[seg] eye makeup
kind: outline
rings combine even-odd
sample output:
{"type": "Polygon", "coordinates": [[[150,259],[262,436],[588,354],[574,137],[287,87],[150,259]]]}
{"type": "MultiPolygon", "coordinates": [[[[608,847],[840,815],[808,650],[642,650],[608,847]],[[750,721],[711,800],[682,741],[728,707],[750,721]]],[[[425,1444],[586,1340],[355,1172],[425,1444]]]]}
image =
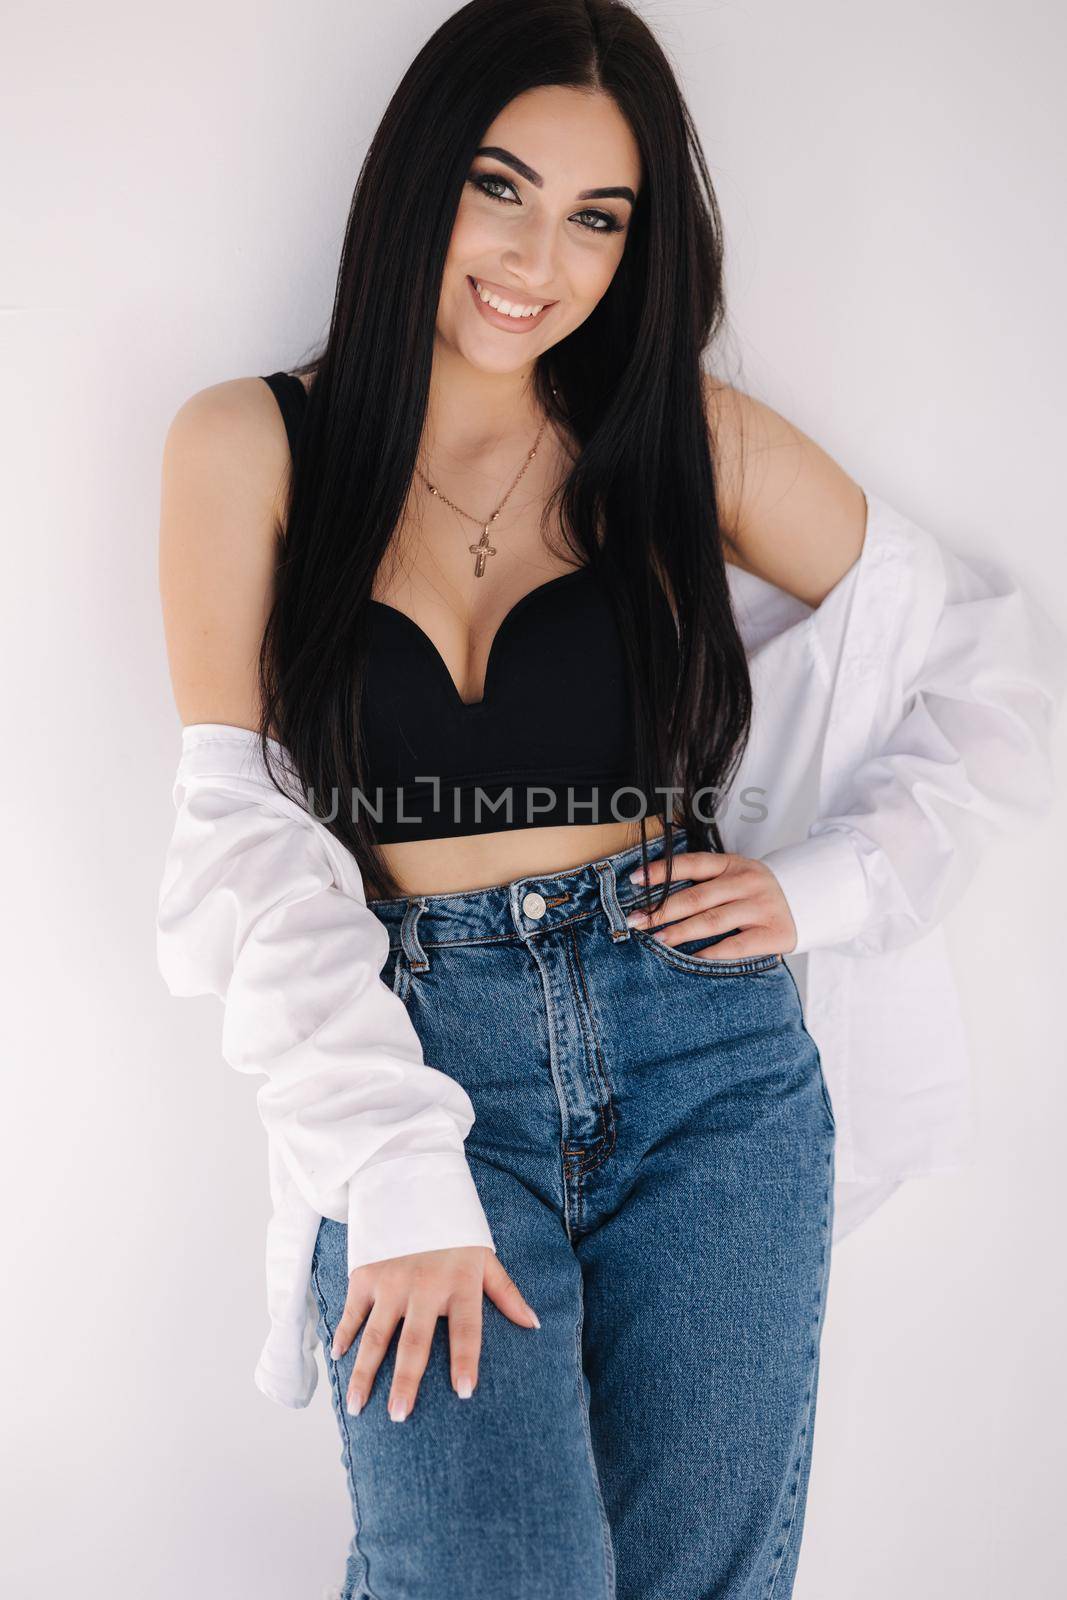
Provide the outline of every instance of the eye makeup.
{"type": "MultiPolygon", "coordinates": [[[[467,180],[475,192],[504,204],[513,205],[522,203],[511,179],[500,173],[484,172],[472,172],[467,180]],[[492,192],[491,185],[498,185],[510,190],[516,198],[508,200],[504,195],[492,192]]],[[[581,217],[591,217],[597,219],[598,225],[583,223],[579,224],[586,232],[607,234],[624,231],[625,225],[612,213],[592,208],[584,208],[574,215],[581,217]]]]}

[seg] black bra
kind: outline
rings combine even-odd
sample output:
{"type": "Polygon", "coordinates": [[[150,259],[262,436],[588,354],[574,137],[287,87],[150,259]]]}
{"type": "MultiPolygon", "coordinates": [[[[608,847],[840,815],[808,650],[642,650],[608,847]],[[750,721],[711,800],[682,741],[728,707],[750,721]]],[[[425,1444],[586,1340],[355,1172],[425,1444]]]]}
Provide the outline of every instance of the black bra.
{"type": "MultiPolygon", "coordinates": [[[[364,811],[378,843],[465,836],[535,826],[598,824],[663,813],[664,795],[645,796],[635,780],[632,711],[622,644],[610,598],[590,567],[582,566],[554,577],[522,595],[500,624],[489,652],[482,700],[464,703],[439,650],[412,617],[387,603],[372,599],[362,725],[369,777],[353,799],[364,811]]],[[[300,378],[278,371],[263,378],[277,397],[292,449],[307,397],[300,378]]],[[[655,648],[677,652],[676,629],[667,598],[660,593],[655,648]]]]}

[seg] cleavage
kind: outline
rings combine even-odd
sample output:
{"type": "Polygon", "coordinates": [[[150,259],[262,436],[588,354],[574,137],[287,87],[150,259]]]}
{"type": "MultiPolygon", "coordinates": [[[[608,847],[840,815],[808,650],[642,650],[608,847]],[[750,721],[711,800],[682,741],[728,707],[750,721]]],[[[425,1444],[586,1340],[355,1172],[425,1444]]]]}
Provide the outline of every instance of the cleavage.
{"type": "Polygon", "coordinates": [[[423,649],[429,653],[436,668],[448,681],[455,704],[463,711],[473,712],[488,706],[494,668],[497,662],[498,651],[514,623],[539,597],[590,570],[586,565],[568,568],[537,584],[520,595],[498,623],[487,652],[480,697],[476,699],[464,699],[443,653],[428,632],[408,613],[391,602],[372,598],[371,604],[399,619],[399,625],[413,631],[423,649]]]}

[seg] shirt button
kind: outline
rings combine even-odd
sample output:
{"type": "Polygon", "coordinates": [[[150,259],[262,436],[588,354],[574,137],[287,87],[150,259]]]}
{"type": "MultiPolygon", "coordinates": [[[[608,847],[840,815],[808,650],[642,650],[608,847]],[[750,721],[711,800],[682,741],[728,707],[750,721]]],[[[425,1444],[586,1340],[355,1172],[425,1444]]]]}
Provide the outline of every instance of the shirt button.
{"type": "Polygon", "coordinates": [[[525,914],[532,919],[539,919],[544,915],[547,908],[547,904],[543,896],[536,892],[529,892],[523,897],[522,908],[525,914]]]}

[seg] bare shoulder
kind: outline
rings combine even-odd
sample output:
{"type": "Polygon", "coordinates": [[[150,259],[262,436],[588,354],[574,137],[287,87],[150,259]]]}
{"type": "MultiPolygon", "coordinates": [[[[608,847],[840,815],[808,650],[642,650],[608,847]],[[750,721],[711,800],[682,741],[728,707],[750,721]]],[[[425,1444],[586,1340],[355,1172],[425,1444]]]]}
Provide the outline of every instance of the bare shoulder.
{"type": "Polygon", "coordinates": [[[279,533],[279,514],[287,479],[289,452],[284,423],[274,395],[259,376],[225,381],[197,391],[179,407],[168,428],[162,452],[159,570],[160,593],[173,690],[182,723],[217,721],[253,728],[259,719],[258,651],[271,603],[279,533]]]}
{"type": "Polygon", "coordinates": [[[716,467],[719,513],[728,559],[816,607],[860,557],[865,535],[868,505],[860,485],[815,441],[772,407],[705,373],[706,411],[716,467]]]}
{"type": "Polygon", "coordinates": [[[214,478],[216,488],[262,500],[265,493],[273,506],[280,500],[280,487],[288,462],[289,452],[284,423],[276,398],[260,377],[242,377],[217,383],[196,392],[181,405],[170,423],[164,445],[163,470],[174,469],[192,476],[214,478]]]}

